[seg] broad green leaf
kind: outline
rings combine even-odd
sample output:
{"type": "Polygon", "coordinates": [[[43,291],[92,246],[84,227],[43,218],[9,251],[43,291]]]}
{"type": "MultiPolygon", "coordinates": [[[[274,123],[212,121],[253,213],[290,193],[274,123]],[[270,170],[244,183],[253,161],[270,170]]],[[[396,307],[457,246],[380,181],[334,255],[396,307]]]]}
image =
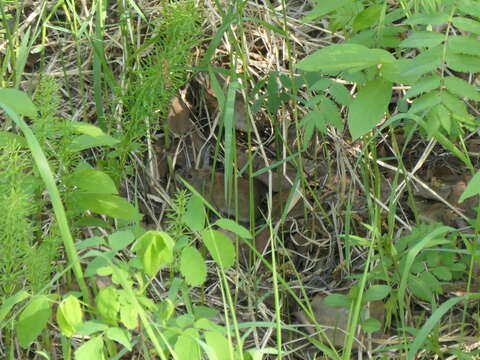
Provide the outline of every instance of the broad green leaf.
{"type": "Polygon", "coordinates": [[[215,224],[223,229],[230,231],[234,233],[240,237],[244,239],[251,239],[253,238],[250,232],[244,227],[231,219],[222,218],[218,220],[217,220],[215,224]]]}
{"type": "Polygon", "coordinates": [[[173,261],[173,255],[174,241],[167,233],[158,231],[148,231],[138,239],[133,249],[133,250],[142,260],[145,272],[151,277],[155,276],[162,268],[173,261]]]}
{"type": "Polygon", "coordinates": [[[32,300],[25,308],[20,315],[15,325],[16,332],[19,343],[23,348],[27,348],[40,334],[46,327],[51,314],[51,304],[47,296],[41,295],[32,300]]]}
{"type": "Polygon", "coordinates": [[[448,91],[457,96],[461,98],[465,97],[471,100],[480,101],[480,93],[475,87],[459,77],[451,76],[452,77],[447,77],[443,80],[448,91]]]}
{"type": "Polygon", "coordinates": [[[118,290],[112,286],[107,286],[99,291],[96,297],[97,310],[100,315],[105,322],[116,327],[118,319],[118,313],[120,309],[119,296],[118,290]]]}
{"type": "Polygon", "coordinates": [[[448,43],[448,51],[451,51],[457,54],[463,54],[467,55],[480,56],[480,41],[474,38],[469,37],[465,36],[454,36],[449,38],[448,43]]]}
{"type": "Polygon", "coordinates": [[[80,346],[75,352],[75,360],[104,360],[105,358],[103,352],[103,336],[98,336],[91,339],[80,346]]]}
{"type": "MultiPolygon", "coordinates": [[[[212,348],[218,360],[231,360],[230,351],[231,346],[229,344],[228,340],[221,333],[212,331],[206,331],[205,336],[206,344],[212,348]]],[[[233,353],[233,348],[232,350],[233,353]]]]}
{"type": "Polygon", "coordinates": [[[406,98],[411,98],[416,96],[422,93],[429,92],[440,87],[441,80],[440,76],[439,76],[435,74],[435,75],[423,77],[409,89],[405,95],[406,98]]]}
{"type": "Polygon", "coordinates": [[[437,46],[421,53],[411,60],[407,60],[407,65],[402,68],[400,75],[404,77],[419,77],[424,74],[432,72],[438,68],[442,64],[443,46],[437,46]]]}
{"type": "Polygon", "coordinates": [[[174,347],[175,353],[175,358],[179,360],[191,360],[202,359],[199,345],[196,340],[199,336],[198,330],[192,328],[188,328],[178,337],[174,347]]]}
{"type": "Polygon", "coordinates": [[[183,249],[181,254],[180,265],[180,270],[186,281],[189,285],[194,286],[201,286],[205,282],[207,275],[207,268],[205,262],[205,260],[199,251],[195,247],[188,246],[183,249]]]}
{"type": "Polygon", "coordinates": [[[95,213],[110,216],[114,218],[133,221],[141,219],[142,215],[138,211],[138,210],[125,199],[117,195],[110,194],[77,192],[71,195],[72,201],[83,210],[89,210],[95,213]]]}
{"type": "Polygon", "coordinates": [[[343,130],[343,123],[340,112],[336,104],[332,101],[326,97],[323,97],[321,102],[319,106],[320,106],[320,113],[323,118],[323,123],[328,126],[329,125],[333,126],[337,129],[341,131],[343,130]]]}
{"type": "Polygon", "coordinates": [[[80,135],[74,138],[68,148],[71,151],[80,151],[91,148],[95,147],[106,146],[113,146],[119,143],[120,141],[108,135],[94,137],[87,135],[80,135]]]}
{"type": "Polygon", "coordinates": [[[364,296],[364,300],[368,302],[371,301],[375,301],[384,299],[392,290],[389,285],[373,285],[367,290],[364,296]]]}
{"type": "Polygon", "coordinates": [[[328,14],[350,3],[353,0],[348,0],[328,1],[318,0],[313,8],[301,21],[307,22],[323,17],[328,14]]]}
{"type": "Polygon", "coordinates": [[[103,172],[95,169],[79,169],[74,172],[70,177],[68,177],[67,183],[72,186],[76,186],[79,189],[83,191],[92,193],[113,194],[118,194],[118,191],[113,181],[110,176],[103,172]]]}
{"type": "Polygon", "coordinates": [[[380,330],[381,326],[381,325],[380,321],[374,318],[369,318],[364,321],[361,324],[362,329],[367,333],[372,333],[380,330]]]}
{"type": "Polygon", "coordinates": [[[25,290],[21,290],[15,294],[7,298],[7,299],[3,301],[0,307],[0,328],[2,327],[1,325],[3,321],[8,314],[14,306],[29,297],[29,295],[25,290]]]}
{"type": "Polygon", "coordinates": [[[352,26],[354,32],[360,31],[368,28],[372,26],[378,22],[382,11],[383,5],[378,4],[369,7],[359,13],[355,18],[352,26]]]}
{"type": "Polygon", "coordinates": [[[132,350],[131,337],[130,333],[124,329],[116,327],[111,327],[106,330],[105,335],[110,339],[122,345],[127,349],[130,351],[132,350]]]}
{"type": "Polygon", "coordinates": [[[28,147],[26,139],[22,136],[8,131],[0,131],[0,147],[3,147],[10,143],[15,142],[17,146],[24,147],[28,147]]]}
{"type": "Polygon", "coordinates": [[[461,121],[467,122],[467,123],[473,120],[472,114],[471,116],[468,111],[465,103],[459,99],[448,92],[444,90],[441,94],[442,103],[447,109],[451,111],[453,117],[461,121]]]}
{"type": "Polygon", "coordinates": [[[349,107],[348,122],[349,129],[352,136],[352,140],[354,141],[374,128],[380,121],[384,115],[385,112],[391,99],[392,89],[391,83],[382,79],[376,79],[367,83],[364,87],[360,88],[355,98],[349,107]]]}
{"type": "Polygon", "coordinates": [[[198,231],[204,229],[205,225],[206,216],[206,212],[204,204],[201,198],[195,194],[193,194],[188,201],[186,208],[186,211],[182,219],[185,224],[193,230],[198,231]]]}
{"type": "Polygon", "coordinates": [[[105,331],[108,327],[106,324],[97,320],[92,320],[90,321],[86,321],[84,322],[78,327],[77,332],[79,335],[86,336],[91,336],[92,334],[105,331]]]}
{"type": "Polygon", "coordinates": [[[120,297],[121,302],[120,313],[120,321],[124,324],[127,329],[132,330],[133,330],[138,327],[138,311],[137,307],[133,304],[126,302],[122,302],[123,297],[120,297]]]}
{"type": "Polygon", "coordinates": [[[349,309],[352,303],[352,299],[347,296],[342,294],[331,294],[327,296],[326,296],[324,301],[326,305],[333,307],[340,307],[344,308],[349,309]]]}
{"type": "Polygon", "coordinates": [[[37,109],[33,103],[30,97],[24,92],[16,89],[8,88],[2,88],[0,91],[0,107],[4,106],[9,108],[19,115],[27,116],[31,118],[35,118],[37,114],[37,109]]]}
{"type": "Polygon", "coordinates": [[[431,91],[419,97],[414,101],[409,110],[410,113],[419,113],[430,109],[436,105],[440,104],[442,100],[441,95],[439,91],[431,91]]]}
{"type": "Polygon", "coordinates": [[[75,244],[76,250],[80,250],[91,247],[97,247],[105,244],[105,242],[103,238],[96,236],[92,237],[81,241],[79,241],[75,244]]]}
{"type": "Polygon", "coordinates": [[[479,1],[473,0],[460,0],[458,4],[460,10],[464,12],[466,14],[470,16],[475,16],[475,17],[480,19],[480,3],[477,2],[479,1]]]}
{"type": "Polygon", "coordinates": [[[429,136],[435,136],[440,124],[446,131],[449,135],[451,132],[452,122],[451,115],[450,111],[442,104],[436,104],[430,111],[427,115],[427,120],[429,125],[427,131],[429,136]]]}
{"type": "Polygon", "coordinates": [[[399,59],[392,63],[383,65],[380,71],[382,78],[391,82],[409,84],[414,84],[420,76],[420,75],[413,73],[410,75],[404,75],[405,72],[411,72],[411,64],[412,60],[406,59],[399,59]]]}
{"type": "Polygon", "coordinates": [[[449,68],[456,71],[463,72],[480,72],[480,57],[476,56],[466,55],[453,53],[451,52],[447,52],[446,61],[449,68]]]}
{"type": "Polygon", "coordinates": [[[404,48],[419,48],[426,47],[430,48],[440,44],[444,40],[445,36],[440,33],[428,31],[418,31],[412,33],[408,38],[402,41],[399,45],[399,47],[404,48]]]}
{"type": "Polygon", "coordinates": [[[335,82],[329,87],[328,91],[334,100],[338,103],[346,106],[350,105],[353,100],[353,98],[351,94],[344,85],[335,82]]]}
{"type": "Polygon", "coordinates": [[[434,267],[432,270],[433,274],[440,280],[446,281],[450,281],[452,278],[452,273],[447,267],[443,266],[437,266],[439,267],[434,267]]]}
{"type": "Polygon", "coordinates": [[[480,194],[480,171],[478,171],[469,182],[467,186],[464,191],[460,197],[459,202],[461,203],[466,199],[476,195],[480,194]]]}
{"type": "Polygon", "coordinates": [[[86,135],[93,137],[100,137],[106,135],[103,131],[103,130],[96,126],[92,124],[81,122],[80,122],[73,121],[69,123],[71,127],[74,132],[86,135]]]}
{"type": "Polygon", "coordinates": [[[434,295],[432,291],[428,285],[421,279],[417,277],[411,276],[410,276],[408,280],[408,285],[409,289],[415,297],[425,301],[430,301],[434,295]]]}
{"type": "Polygon", "coordinates": [[[125,248],[131,243],[135,240],[134,234],[130,230],[126,230],[124,231],[118,231],[111,234],[108,238],[108,243],[112,250],[117,251],[119,251],[125,248]]]}
{"type": "Polygon", "coordinates": [[[454,17],[452,21],[453,25],[457,28],[466,31],[479,35],[480,35],[480,22],[476,21],[475,20],[463,17],[454,17]]]}
{"type": "Polygon", "coordinates": [[[356,44],[338,44],[328,46],[316,51],[302,60],[297,64],[297,68],[304,71],[323,71],[332,72],[346,70],[359,70],[380,64],[385,64],[394,62],[395,58],[387,51],[379,49],[370,49],[364,46],[356,44]]]}
{"type": "Polygon", "coordinates": [[[75,297],[70,295],[60,303],[57,309],[56,319],[62,333],[63,334],[68,337],[72,337],[76,333],[77,329],[81,326],[83,319],[83,312],[81,308],[79,300],[75,297]]]}
{"type": "Polygon", "coordinates": [[[235,249],[232,243],[232,240],[222,233],[220,231],[207,229],[202,232],[202,238],[206,247],[214,260],[221,268],[226,269],[233,265],[235,260],[235,249]]]}
{"type": "Polygon", "coordinates": [[[405,24],[412,25],[438,25],[447,24],[449,19],[449,14],[441,12],[436,12],[434,13],[422,13],[414,14],[404,21],[405,24]]]}

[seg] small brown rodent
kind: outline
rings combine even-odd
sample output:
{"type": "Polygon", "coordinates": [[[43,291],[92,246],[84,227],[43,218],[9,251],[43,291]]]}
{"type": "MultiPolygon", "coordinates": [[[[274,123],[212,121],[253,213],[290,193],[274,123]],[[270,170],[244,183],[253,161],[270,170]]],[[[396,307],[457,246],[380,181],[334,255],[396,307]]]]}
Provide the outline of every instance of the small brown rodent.
{"type": "Polygon", "coordinates": [[[246,223],[250,222],[250,207],[255,211],[254,218],[260,213],[258,207],[261,202],[264,189],[261,183],[254,179],[253,186],[253,197],[254,205],[250,206],[249,180],[240,177],[237,180],[237,192],[232,194],[232,199],[228,205],[225,198],[224,175],[222,172],[215,172],[212,178],[212,170],[208,168],[198,169],[189,169],[177,171],[177,175],[179,175],[190,184],[210,203],[221,212],[232,217],[236,216],[239,221],[246,223]],[[235,196],[237,197],[237,204],[235,201],[235,196]]]}

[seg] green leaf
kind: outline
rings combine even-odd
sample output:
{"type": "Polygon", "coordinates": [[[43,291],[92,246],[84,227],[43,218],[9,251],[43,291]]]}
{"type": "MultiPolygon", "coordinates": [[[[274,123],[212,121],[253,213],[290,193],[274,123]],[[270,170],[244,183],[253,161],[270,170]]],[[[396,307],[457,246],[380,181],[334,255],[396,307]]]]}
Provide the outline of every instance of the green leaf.
{"type": "Polygon", "coordinates": [[[365,332],[370,334],[380,330],[381,326],[381,325],[380,321],[374,318],[369,318],[362,322],[361,325],[362,328],[365,332]]]}
{"type": "Polygon", "coordinates": [[[231,360],[230,351],[230,347],[227,339],[221,333],[212,331],[206,331],[205,334],[205,338],[207,345],[211,347],[216,356],[217,360],[231,360]]]}
{"type": "Polygon", "coordinates": [[[376,79],[367,83],[364,87],[360,88],[355,98],[349,107],[348,122],[349,129],[352,136],[352,140],[354,141],[374,128],[381,120],[386,110],[391,99],[392,89],[391,83],[382,79],[376,79]]]}
{"type": "Polygon", "coordinates": [[[473,121],[473,117],[469,113],[467,109],[466,104],[462,101],[448,92],[445,91],[441,93],[441,99],[443,104],[447,109],[451,111],[453,118],[460,120],[458,121],[463,121],[467,123],[473,121]]]}
{"type": "Polygon", "coordinates": [[[240,237],[244,239],[252,239],[253,237],[249,231],[244,227],[231,219],[221,218],[216,221],[215,224],[223,229],[230,231],[234,233],[240,237]]]}
{"type": "Polygon", "coordinates": [[[187,283],[192,286],[201,286],[205,282],[207,275],[207,267],[204,259],[200,252],[194,247],[188,246],[183,249],[181,254],[180,265],[180,270],[182,275],[184,276],[187,283]]]}
{"type": "Polygon", "coordinates": [[[21,302],[26,299],[30,295],[24,290],[22,290],[17,293],[9,297],[5,300],[2,303],[0,307],[0,328],[2,328],[1,324],[7,315],[15,305],[21,302]]]}
{"type": "Polygon", "coordinates": [[[182,360],[191,360],[202,359],[199,345],[196,340],[199,336],[198,330],[192,328],[188,328],[178,337],[174,347],[175,353],[175,359],[182,360]]]}
{"type": "Polygon", "coordinates": [[[404,21],[405,24],[412,25],[440,25],[447,24],[449,19],[449,14],[441,12],[436,12],[434,13],[422,13],[414,14],[404,21]]]}
{"type": "Polygon", "coordinates": [[[127,329],[132,330],[136,329],[138,326],[138,311],[137,307],[133,304],[123,301],[124,297],[120,296],[119,298],[121,303],[120,312],[120,319],[121,323],[123,323],[127,329]]]}
{"type": "Polygon", "coordinates": [[[78,327],[77,332],[79,335],[86,336],[91,336],[92,334],[105,331],[108,327],[107,325],[97,320],[92,320],[90,321],[86,321],[84,322],[78,327]]]}
{"type": "Polygon", "coordinates": [[[476,1],[470,0],[461,0],[458,5],[460,10],[464,12],[466,14],[470,16],[474,16],[478,18],[480,18],[480,4],[475,0],[476,1]]]}
{"type": "Polygon", "coordinates": [[[386,285],[373,285],[367,290],[364,296],[365,301],[369,302],[370,301],[375,301],[384,299],[392,290],[390,286],[386,285]]]}
{"type": "Polygon", "coordinates": [[[37,117],[37,109],[33,103],[31,99],[25,92],[15,89],[8,88],[0,89],[0,107],[7,107],[14,111],[15,113],[33,118],[37,117]]]}
{"type": "Polygon", "coordinates": [[[475,56],[458,54],[450,52],[447,52],[446,61],[449,68],[456,71],[463,72],[480,72],[480,57],[475,56]]]}
{"type": "Polygon", "coordinates": [[[455,95],[459,96],[461,98],[465,97],[471,100],[480,101],[480,93],[475,87],[464,80],[458,77],[451,76],[453,77],[447,77],[443,80],[448,91],[455,95]]]}
{"type": "Polygon", "coordinates": [[[441,125],[446,131],[449,135],[451,132],[451,127],[452,123],[451,114],[449,110],[442,104],[436,104],[430,111],[427,115],[428,122],[428,126],[427,131],[429,136],[435,136],[438,129],[438,125],[441,125]]]}
{"type": "Polygon", "coordinates": [[[476,21],[475,20],[463,17],[457,17],[453,18],[452,23],[456,28],[476,34],[480,34],[480,22],[476,21]]]}
{"type": "Polygon", "coordinates": [[[465,36],[455,36],[448,39],[448,50],[453,52],[457,54],[463,54],[467,55],[480,56],[480,41],[474,38],[469,37],[465,36]]]}
{"type": "Polygon", "coordinates": [[[421,53],[411,60],[407,60],[408,65],[404,66],[400,74],[401,76],[408,77],[419,77],[426,73],[432,72],[442,64],[443,46],[437,46],[421,53]]]}
{"type": "Polygon", "coordinates": [[[133,221],[140,220],[142,216],[134,206],[130,204],[127,200],[119,196],[111,194],[93,193],[86,193],[78,192],[71,195],[72,201],[83,210],[89,210],[95,213],[110,216],[114,218],[133,221]]]}
{"type": "Polygon", "coordinates": [[[395,58],[387,51],[379,49],[370,49],[362,45],[354,44],[338,44],[328,46],[316,51],[302,60],[297,64],[297,68],[304,71],[323,71],[332,72],[346,70],[359,70],[380,64],[385,64],[394,62],[395,58]]]}
{"type": "Polygon", "coordinates": [[[437,266],[439,267],[434,267],[432,270],[433,274],[440,280],[446,281],[450,281],[452,278],[452,274],[450,270],[447,267],[443,266],[437,266]]]}
{"type": "Polygon", "coordinates": [[[80,346],[75,352],[75,360],[104,360],[105,358],[103,352],[103,339],[101,335],[91,339],[80,346]]]}
{"type": "Polygon", "coordinates": [[[441,95],[439,91],[432,91],[421,96],[416,99],[415,100],[412,104],[409,110],[410,113],[419,113],[430,109],[436,105],[440,104],[442,100],[440,95],[441,95]]]}
{"type": "Polygon", "coordinates": [[[4,147],[8,144],[14,142],[19,146],[22,147],[26,148],[28,145],[26,140],[23,136],[15,134],[11,132],[5,131],[0,131],[0,147],[4,147]]]}
{"type": "Polygon", "coordinates": [[[342,294],[331,294],[325,297],[325,304],[332,307],[340,307],[344,308],[349,309],[352,303],[352,299],[347,296],[342,294]]]}
{"type": "Polygon", "coordinates": [[[340,131],[344,130],[343,129],[343,123],[340,112],[336,104],[332,101],[326,97],[323,97],[321,102],[319,106],[320,106],[320,114],[323,119],[323,124],[333,126],[340,131]]]}
{"type": "Polygon", "coordinates": [[[233,265],[235,260],[235,249],[232,243],[232,240],[222,233],[220,231],[207,229],[202,232],[202,238],[204,243],[211,255],[214,260],[221,268],[226,269],[233,265]]]}
{"type": "Polygon", "coordinates": [[[337,1],[316,1],[316,5],[314,7],[301,21],[308,22],[323,17],[328,14],[350,3],[352,0],[339,0],[337,1]]]}
{"type": "Polygon", "coordinates": [[[408,38],[399,43],[399,48],[419,48],[426,47],[430,48],[439,45],[443,41],[445,36],[440,33],[428,31],[418,31],[412,33],[408,38]]]}
{"type": "Polygon", "coordinates": [[[145,272],[151,277],[155,277],[159,270],[173,261],[173,255],[174,241],[167,233],[158,231],[151,231],[153,230],[147,232],[138,239],[133,249],[133,250],[142,260],[145,272]]]}
{"type": "Polygon", "coordinates": [[[406,98],[411,98],[416,96],[422,93],[429,92],[440,87],[441,80],[440,76],[439,76],[435,74],[435,75],[423,77],[409,89],[405,95],[406,98]]]}
{"type": "Polygon", "coordinates": [[[429,301],[431,300],[433,296],[433,292],[432,291],[422,279],[412,276],[410,276],[408,280],[408,285],[409,289],[415,297],[425,301],[429,301]]]}
{"type": "Polygon", "coordinates": [[[113,181],[110,176],[103,172],[98,170],[92,169],[79,169],[74,172],[69,178],[68,176],[67,184],[71,186],[75,186],[79,189],[83,191],[92,193],[113,194],[118,194],[118,191],[113,181]]]}
{"type": "Polygon", "coordinates": [[[99,291],[96,297],[97,310],[98,312],[106,323],[116,326],[118,319],[118,313],[120,309],[120,303],[118,299],[119,294],[117,289],[110,285],[104,288],[99,291]]]}
{"type": "Polygon", "coordinates": [[[206,212],[204,204],[202,200],[199,196],[193,194],[188,201],[185,214],[184,214],[182,219],[185,224],[193,230],[198,231],[202,230],[205,226],[206,216],[206,212]]]}
{"type": "Polygon", "coordinates": [[[352,25],[353,31],[356,32],[369,28],[378,22],[384,5],[378,4],[369,7],[359,13],[355,18],[352,25]]]}
{"type": "Polygon", "coordinates": [[[51,314],[51,304],[47,296],[41,295],[32,300],[25,308],[20,315],[15,325],[17,336],[19,343],[23,348],[27,348],[40,334],[46,327],[51,314]]]}
{"type": "Polygon", "coordinates": [[[461,203],[466,199],[474,196],[480,194],[480,171],[478,171],[469,182],[467,186],[464,191],[460,197],[459,202],[461,203]]]}
{"type": "Polygon", "coordinates": [[[81,326],[83,319],[83,312],[80,306],[79,300],[75,297],[70,295],[60,303],[57,309],[56,319],[62,333],[63,334],[68,337],[72,337],[76,333],[77,329],[81,326]]]}
{"type": "Polygon", "coordinates": [[[353,97],[344,85],[334,82],[329,88],[328,90],[333,99],[338,103],[346,106],[350,105],[353,100],[353,97]]]}
{"type": "Polygon", "coordinates": [[[132,351],[131,337],[130,333],[124,329],[116,327],[111,327],[106,330],[105,335],[110,339],[124,346],[127,350],[132,351]]]}
{"type": "Polygon", "coordinates": [[[114,233],[111,234],[108,238],[108,243],[112,250],[117,251],[119,251],[125,248],[131,243],[135,240],[134,234],[130,230],[127,230],[123,231],[118,231],[114,233]]]}

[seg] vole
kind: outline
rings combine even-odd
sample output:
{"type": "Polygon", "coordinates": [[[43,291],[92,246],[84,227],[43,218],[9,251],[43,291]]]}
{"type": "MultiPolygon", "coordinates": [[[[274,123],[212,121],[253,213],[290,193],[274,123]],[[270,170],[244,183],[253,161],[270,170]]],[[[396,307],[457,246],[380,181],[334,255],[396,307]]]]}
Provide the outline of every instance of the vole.
{"type": "Polygon", "coordinates": [[[227,204],[225,197],[224,178],[223,172],[215,172],[212,179],[212,172],[210,168],[194,169],[193,168],[177,171],[177,175],[179,175],[190,184],[210,203],[222,213],[233,217],[237,216],[238,220],[247,224],[250,220],[250,209],[254,209],[254,219],[258,216],[259,212],[258,208],[262,200],[265,190],[262,184],[255,179],[253,183],[253,206],[250,206],[249,180],[241,177],[236,179],[237,185],[237,193],[233,192],[231,201],[227,204]],[[235,202],[235,196],[239,199],[235,202]]]}

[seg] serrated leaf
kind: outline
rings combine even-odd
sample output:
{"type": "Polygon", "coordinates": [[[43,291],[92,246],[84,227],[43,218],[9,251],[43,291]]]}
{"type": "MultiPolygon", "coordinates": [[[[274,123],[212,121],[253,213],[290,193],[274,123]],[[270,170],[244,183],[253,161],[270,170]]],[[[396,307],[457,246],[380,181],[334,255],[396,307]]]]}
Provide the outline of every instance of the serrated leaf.
{"type": "Polygon", "coordinates": [[[47,296],[41,295],[31,301],[21,313],[15,325],[15,329],[19,343],[23,348],[27,348],[40,334],[46,327],[51,314],[51,304],[47,296]]]}
{"type": "Polygon", "coordinates": [[[181,254],[180,265],[180,270],[182,275],[184,276],[187,283],[192,286],[201,286],[205,282],[207,275],[207,269],[204,258],[198,250],[194,247],[188,246],[183,249],[181,254]]]}
{"type": "Polygon", "coordinates": [[[386,110],[391,99],[392,89],[391,83],[382,79],[376,79],[367,83],[364,87],[360,88],[355,98],[349,107],[348,120],[348,125],[353,141],[372,130],[381,120],[386,110]]]}
{"type": "Polygon", "coordinates": [[[336,1],[318,1],[311,11],[301,20],[307,22],[320,18],[342,7],[351,2],[351,0],[340,0],[336,1]]]}
{"type": "Polygon", "coordinates": [[[104,360],[105,358],[103,354],[103,338],[101,335],[91,339],[80,346],[75,352],[75,360],[104,360]]]}
{"type": "Polygon", "coordinates": [[[476,56],[480,56],[480,41],[474,38],[469,37],[465,36],[455,36],[449,38],[448,42],[447,51],[457,53],[455,54],[460,54],[476,56]]]}
{"type": "Polygon", "coordinates": [[[30,97],[24,92],[16,89],[8,88],[0,89],[0,107],[7,107],[12,110],[17,114],[27,116],[34,119],[37,115],[37,108],[33,103],[30,97]]]}
{"type": "Polygon", "coordinates": [[[443,80],[446,87],[449,92],[460,97],[461,98],[465,97],[471,100],[480,101],[480,93],[475,87],[464,80],[460,78],[451,76],[453,77],[447,77],[443,80]]]}
{"type": "Polygon", "coordinates": [[[359,70],[380,64],[385,64],[394,62],[395,58],[387,51],[379,49],[370,49],[362,45],[354,44],[337,44],[328,46],[317,51],[303,59],[297,64],[297,68],[304,71],[322,71],[331,72],[354,69],[359,70]]]}
{"type": "Polygon", "coordinates": [[[142,216],[134,206],[132,205],[125,199],[119,196],[111,194],[93,193],[86,193],[78,192],[71,195],[71,198],[74,203],[83,210],[89,210],[95,213],[110,216],[114,218],[128,220],[139,220],[142,216]]]}
{"type": "Polygon", "coordinates": [[[440,25],[448,23],[449,17],[449,13],[437,12],[435,13],[422,13],[414,14],[404,21],[405,24],[412,25],[440,25]]]}
{"type": "Polygon", "coordinates": [[[120,303],[118,299],[119,294],[117,289],[110,285],[100,290],[97,295],[96,298],[97,311],[102,317],[103,321],[111,325],[117,326],[118,317],[118,313],[120,309],[120,303]]]}
{"type": "Polygon", "coordinates": [[[79,300],[73,296],[69,296],[61,302],[57,309],[56,319],[61,331],[65,336],[69,337],[73,336],[81,325],[83,320],[83,313],[80,304],[79,300]]]}
{"type": "Polygon", "coordinates": [[[347,296],[342,294],[331,294],[327,296],[326,296],[324,300],[325,304],[332,307],[340,307],[344,308],[349,309],[352,303],[352,299],[347,296]]]}
{"type": "Polygon", "coordinates": [[[480,194],[480,171],[478,171],[469,182],[464,191],[460,197],[459,202],[461,203],[466,199],[476,195],[480,194]]]}
{"type": "Polygon", "coordinates": [[[431,91],[440,87],[441,78],[437,75],[433,75],[431,76],[427,76],[423,78],[422,78],[409,89],[405,95],[406,98],[411,98],[416,96],[422,93],[431,91]]]}
{"type": "Polygon", "coordinates": [[[456,28],[476,34],[480,34],[480,22],[476,21],[475,20],[463,17],[457,17],[453,18],[452,23],[456,28]]]}
{"type": "Polygon", "coordinates": [[[340,131],[344,130],[343,129],[343,123],[340,112],[336,104],[332,101],[326,97],[324,97],[320,105],[320,113],[323,118],[323,122],[327,125],[331,125],[340,131]]]}
{"type": "Polygon", "coordinates": [[[400,75],[406,77],[419,77],[426,73],[432,72],[440,66],[442,62],[443,47],[437,46],[421,53],[411,60],[407,60],[407,65],[401,70],[400,75]]]}
{"type": "Polygon", "coordinates": [[[451,124],[452,120],[450,111],[442,104],[436,104],[430,111],[427,115],[429,127],[427,130],[430,136],[434,136],[434,134],[438,129],[440,124],[446,131],[449,135],[451,132],[451,124]]]}
{"type": "Polygon", "coordinates": [[[206,213],[205,206],[201,198],[194,193],[190,198],[187,203],[185,214],[184,214],[182,219],[185,224],[193,230],[198,231],[202,230],[205,226],[206,217],[206,213]]]}
{"type": "Polygon", "coordinates": [[[453,116],[463,121],[468,121],[468,119],[471,115],[469,114],[465,103],[464,102],[448,92],[444,91],[441,94],[442,104],[451,112],[453,116]]]}
{"type": "Polygon", "coordinates": [[[145,272],[152,277],[156,275],[160,269],[173,261],[173,255],[174,241],[167,233],[158,231],[151,231],[153,230],[147,232],[138,239],[133,249],[133,250],[142,260],[145,272]]]}
{"type": "Polygon", "coordinates": [[[440,33],[428,31],[418,31],[412,33],[408,38],[399,43],[399,47],[404,48],[419,48],[426,47],[430,48],[439,45],[444,39],[444,35],[440,33]]]}
{"type": "Polygon", "coordinates": [[[337,83],[334,82],[329,88],[329,92],[333,99],[338,103],[346,106],[350,105],[353,100],[353,97],[344,85],[337,83]]]}
{"type": "Polygon", "coordinates": [[[124,346],[127,350],[131,351],[132,350],[131,337],[130,333],[124,329],[123,329],[116,327],[111,327],[106,330],[105,335],[110,339],[124,346]]]}
{"type": "Polygon", "coordinates": [[[410,108],[409,112],[412,113],[419,113],[430,109],[441,102],[441,98],[440,93],[439,91],[433,91],[419,97],[415,99],[410,108]]]}
{"type": "Polygon", "coordinates": [[[390,286],[386,285],[373,285],[367,290],[364,296],[365,301],[369,302],[370,301],[376,301],[384,299],[392,290],[390,286]]]}
{"type": "Polygon", "coordinates": [[[83,191],[96,193],[109,194],[118,194],[118,191],[113,181],[110,176],[103,172],[95,169],[80,169],[75,171],[72,175],[68,177],[67,182],[69,185],[74,186],[83,191]]]}
{"type": "Polygon", "coordinates": [[[449,68],[456,71],[463,72],[480,72],[480,57],[476,56],[466,55],[453,53],[451,52],[447,52],[446,61],[449,68]]]}
{"type": "Polygon", "coordinates": [[[235,249],[233,245],[232,240],[222,233],[216,230],[207,229],[202,232],[202,237],[203,241],[209,252],[214,260],[221,268],[226,269],[233,265],[235,260],[235,249]]]}
{"type": "Polygon", "coordinates": [[[231,219],[222,218],[218,220],[217,220],[215,224],[223,229],[230,231],[234,233],[240,237],[244,239],[252,239],[253,237],[249,231],[244,227],[231,219]]]}

